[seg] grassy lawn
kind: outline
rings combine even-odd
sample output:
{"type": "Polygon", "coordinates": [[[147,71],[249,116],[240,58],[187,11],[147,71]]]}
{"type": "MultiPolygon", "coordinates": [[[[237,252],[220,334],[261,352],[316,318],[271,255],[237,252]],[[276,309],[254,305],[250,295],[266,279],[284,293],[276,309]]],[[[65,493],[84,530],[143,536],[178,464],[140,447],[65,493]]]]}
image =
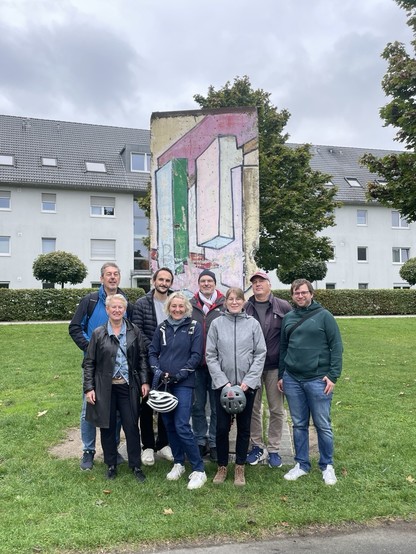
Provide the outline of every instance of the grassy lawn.
{"type": "Polygon", "coordinates": [[[325,487],[315,459],[311,475],[291,483],[281,479],[286,468],[272,470],[266,466],[247,467],[247,487],[235,488],[230,479],[224,486],[214,487],[211,482],[216,468],[214,464],[207,463],[208,484],[198,491],[187,491],[185,479],[170,483],[164,478],[171,464],[161,461],[151,468],[145,468],[147,480],[144,486],[136,483],[125,465],[121,466],[118,479],[110,484],[104,478],[105,465],[97,463],[93,472],[80,472],[77,451],[73,459],[59,460],[48,453],[48,448],[62,440],[68,427],[78,426],[81,397],[81,354],[68,336],[66,324],[12,325],[0,326],[1,366],[0,386],[0,553],[42,553],[131,548],[154,544],[171,544],[180,541],[223,537],[246,540],[317,524],[334,525],[391,517],[415,519],[416,509],[416,428],[415,424],[416,358],[415,352],[416,318],[391,318],[385,319],[339,319],[345,347],[344,371],[336,387],[333,405],[333,421],[335,436],[335,464],[339,480],[335,487],[325,487]]]}

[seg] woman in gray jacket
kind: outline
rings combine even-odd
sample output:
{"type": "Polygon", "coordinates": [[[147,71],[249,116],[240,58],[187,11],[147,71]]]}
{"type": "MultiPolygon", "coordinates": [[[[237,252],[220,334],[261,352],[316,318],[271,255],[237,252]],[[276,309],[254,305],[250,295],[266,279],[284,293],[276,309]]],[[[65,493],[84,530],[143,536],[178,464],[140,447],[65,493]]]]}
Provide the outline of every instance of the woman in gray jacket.
{"type": "Polygon", "coordinates": [[[216,397],[217,416],[216,443],[218,459],[218,470],[213,482],[218,485],[226,480],[229,455],[229,433],[233,416],[225,411],[221,404],[221,394],[223,387],[228,386],[239,385],[245,394],[246,400],[246,406],[244,410],[236,415],[237,427],[235,476],[234,485],[245,485],[244,469],[249,445],[251,416],[255,394],[261,383],[261,379],[266,353],[266,346],[261,327],[257,320],[244,312],[243,308],[245,301],[242,289],[232,287],[227,291],[225,303],[227,310],[211,323],[207,338],[206,353],[206,359],[216,397]]]}

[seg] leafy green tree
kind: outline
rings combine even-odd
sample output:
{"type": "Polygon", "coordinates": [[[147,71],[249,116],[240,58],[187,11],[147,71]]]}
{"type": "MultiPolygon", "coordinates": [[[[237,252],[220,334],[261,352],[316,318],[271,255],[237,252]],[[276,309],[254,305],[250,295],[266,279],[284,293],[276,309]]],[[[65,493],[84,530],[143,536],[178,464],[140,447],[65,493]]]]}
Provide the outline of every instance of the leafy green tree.
{"type": "Polygon", "coordinates": [[[328,260],[332,255],[331,241],[328,237],[318,236],[317,233],[327,227],[335,224],[333,211],[337,204],[334,200],[336,189],[327,187],[329,176],[312,170],[310,166],[311,155],[309,144],[294,148],[285,145],[288,137],[284,130],[290,115],[287,110],[280,111],[270,102],[270,94],[260,89],[254,90],[248,77],[236,77],[232,86],[229,81],[219,90],[209,87],[207,96],[195,95],[194,99],[202,108],[211,109],[227,107],[255,106],[258,110],[259,135],[260,245],[256,257],[257,264],[267,270],[272,270],[277,268],[288,269],[311,257],[321,260],[328,260]]]}
{"type": "Polygon", "coordinates": [[[382,87],[386,95],[392,98],[388,104],[380,109],[381,118],[385,120],[385,126],[391,125],[398,129],[395,140],[403,144],[407,152],[395,153],[379,158],[367,153],[362,159],[363,163],[373,172],[379,174],[386,183],[374,182],[368,185],[368,194],[370,198],[378,200],[381,204],[394,207],[400,211],[402,215],[410,221],[416,220],[416,125],[416,61],[415,57],[416,45],[416,2],[409,0],[396,0],[397,4],[407,11],[408,19],[407,24],[413,31],[413,39],[411,43],[413,50],[413,56],[408,54],[403,43],[398,42],[388,43],[381,56],[388,62],[388,68],[382,82],[382,87]]]}
{"type": "Polygon", "coordinates": [[[276,273],[280,281],[285,284],[291,284],[296,279],[303,278],[308,280],[311,282],[325,279],[327,271],[327,266],[325,261],[312,258],[301,261],[298,265],[286,269],[279,267],[276,273]]]}
{"type": "Polygon", "coordinates": [[[411,286],[416,284],[416,258],[414,257],[413,257],[403,264],[399,272],[401,277],[411,285],[411,286]]]}
{"type": "Polygon", "coordinates": [[[39,255],[35,260],[33,264],[33,274],[36,279],[52,283],[60,283],[62,288],[64,288],[64,284],[68,282],[72,284],[76,284],[80,283],[84,280],[88,273],[87,268],[81,260],[74,254],[62,251],[56,251],[46,254],[39,255]]]}

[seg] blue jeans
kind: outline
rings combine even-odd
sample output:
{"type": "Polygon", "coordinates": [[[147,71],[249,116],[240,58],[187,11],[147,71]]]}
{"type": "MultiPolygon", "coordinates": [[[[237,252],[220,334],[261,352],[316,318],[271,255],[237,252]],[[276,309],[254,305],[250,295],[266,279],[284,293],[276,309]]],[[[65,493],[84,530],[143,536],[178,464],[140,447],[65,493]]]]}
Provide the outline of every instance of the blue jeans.
{"type": "Polygon", "coordinates": [[[192,426],[198,445],[205,445],[207,441],[207,433],[208,435],[208,443],[211,448],[216,446],[216,409],[215,394],[212,388],[212,380],[207,367],[198,367],[195,373],[195,396],[192,411],[192,426]],[[207,393],[208,393],[210,408],[210,414],[209,435],[208,432],[208,426],[206,413],[207,393]]]}
{"type": "Polygon", "coordinates": [[[170,392],[178,398],[178,405],[173,411],[162,414],[174,460],[174,464],[185,465],[185,454],[191,466],[193,471],[204,472],[204,464],[200,454],[197,442],[191,428],[190,421],[193,399],[193,388],[177,385],[171,387],[170,392]]]}
{"type": "MultiPolygon", "coordinates": [[[[96,450],[96,427],[85,419],[86,413],[86,409],[87,403],[85,394],[83,394],[83,400],[80,419],[81,439],[83,446],[83,451],[89,450],[95,452],[96,450]]],[[[116,434],[117,445],[119,445],[120,441],[121,421],[119,413],[117,413],[117,417],[116,434]]]]}
{"type": "Polygon", "coordinates": [[[307,381],[298,381],[285,372],[283,378],[283,390],[288,402],[293,425],[293,435],[295,451],[295,461],[300,464],[301,469],[308,472],[311,467],[309,456],[309,422],[311,414],[317,432],[319,453],[320,453],[319,464],[320,470],[325,470],[328,464],[333,464],[333,437],[330,414],[332,393],[328,395],[323,393],[326,383],[321,378],[307,381]]]}

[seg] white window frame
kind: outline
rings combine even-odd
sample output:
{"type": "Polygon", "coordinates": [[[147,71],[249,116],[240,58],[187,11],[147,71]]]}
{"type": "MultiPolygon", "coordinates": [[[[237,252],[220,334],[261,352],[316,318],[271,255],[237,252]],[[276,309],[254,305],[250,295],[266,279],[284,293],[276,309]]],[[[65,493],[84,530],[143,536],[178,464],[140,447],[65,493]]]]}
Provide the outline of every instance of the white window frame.
{"type": "Polygon", "coordinates": [[[90,255],[91,259],[103,260],[107,260],[112,261],[116,260],[116,239],[90,239],[90,255]]]}
{"type": "Polygon", "coordinates": [[[368,247],[366,246],[357,246],[357,262],[360,263],[367,263],[368,261],[368,247]],[[365,259],[359,259],[359,250],[361,250],[365,251],[365,259]]]}
{"type": "Polygon", "coordinates": [[[115,207],[116,199],[114,196],[110,197],[94,195],[90,197],[90,217],[115,217],[115,207]]]}
{"type": "Polygon", "coordinates": [[[85,161],[85,165],[86,169],[87,172],[102,173],[107,173],[106,164],[103,162],[85,161]]]}
{"type": "Polygon", "coordinates": [[[392,250],[392,256],[393,264],[403,264],[410,259],[410,248],[406,247],[393,247],[392,250]]]}
{"type": "Polygon", "coordinates": [[[44,213],[56,213],[56,197],[57,197],[56,193],[41,193],[41,211],[44,213]],[[52,206],[53,205],[55,207],[48,209],[48,205],[52,206]]]}
{"type": "Polygon", "coordinates": [[[56,238],[50,237],[42,237],[41,242],[42,240],[42,254],[46,254],[57,251],[56,250],[56,238]]]}
{"type": "Polygon", "coordinates": [[[325,286],[326,290],[335,290],[336,288],[336,283],[332,282],[329,282],[325,283],[325,286]]]}
{"type": "Polygon", "coordinates": [[[14,155],[2,154],[0,154],[0,166],[9,166],[11,167],[15,165],[15,160],[14,155]]]}
{"type": "Polygon", "coordinates": [[[11,254],[11,237],[9,236],[0,236],[0,244],[2,245],[0,249],[0,256],[10,256],[11,254]],[[6,245],[3,252],[3,244],[6,245]]]}
{"type": "Polygon", "coordinates": [[[131,172],[137,172],[141,173],[145,172],[146,173],[150,172],[150,164],[151,158],[150,154],[141,152],[131,152],[130,157],[130,162],[131,172]],[[133,169],[133,157],[136,156],[142,156],[143,158],[143,163],[144,169],[133,169]]]}
{"type": "Polygon", "coordinates": [[[358,283],[358,289],[361,290],[368,290],[368,283],[358,283]]]}
{"type": "Polygon", "coordinates": [[[41,157],[41,165],[44,167],[57,167],[57,158],[53,157],[41,157]]]}
{"type": "Polygon", "coordinates": [[[11,191],[0,190],[0,210],[5,211],[11,211],[11,191]],[[6,200],[5,204],[6,203],[8,198],[8,206],[1,206],[1,204],[2,200],[6,200]]]}
{"type": "Polygon", "coordinates": [[[346,182],[350,185],[350,187],[358,188],[362,188],[362,186],[357,178],[349,177],[345,177],[346,182]]]}
{"type": "Polygon", "coordinates": [[[368,210],[361,209],[357,209],[357,216],[356,214],[357,220],[357,226],[368,226],[368,210]],[[361,212],[361,218],[360,215],[359,215],[361,212]],[[364,221],[364,222],[362,221],[363,219],[364,221]]]}
{"type": "Polygon", "coordinates": [[[402,217],[399,211],[395,210],[392,210],[391,212],[392,228],[399,229],[409,229],[409,223],[406,218],[402,217]],[[397,221],[394,220],[396,219],[397,221]]]}

